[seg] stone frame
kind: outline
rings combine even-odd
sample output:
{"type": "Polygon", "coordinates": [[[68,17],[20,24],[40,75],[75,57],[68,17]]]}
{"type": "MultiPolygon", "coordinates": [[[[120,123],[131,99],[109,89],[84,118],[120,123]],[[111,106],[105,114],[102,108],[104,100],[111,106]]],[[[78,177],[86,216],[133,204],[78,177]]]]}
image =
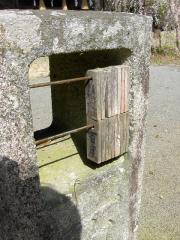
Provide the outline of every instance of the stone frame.
{"type": "MultiPolygon", "coordinates": [[[[130,117],[130,142],[128,158],[130,162],[129,185],[129,217],[130,221],[128,239],[133,239],[137,228],[138,214],[144,157],[144,151],[145,129],[149,83],[150,46],[151,30],[151,18],[138,15],[122,13],[106,12],[44,11],[10,11],[1,11],[0,16],[0,119],[0,160],[6,158],[17,163],[19,167],[19,173],[20,179],[25,180],[39,177],[38,173],[35,144],[34,145],[32,120],[30,102],[30,95],[28,75],[29,67],[32,61],[39,57],[55,54],[78,52],[90,50],[117,49],[126,48],[133,52],[126,62],[131,68],[131,77],[129,109],[130,117]]],[[[34,190],[38,192],[38,187],[34,190]]]]}

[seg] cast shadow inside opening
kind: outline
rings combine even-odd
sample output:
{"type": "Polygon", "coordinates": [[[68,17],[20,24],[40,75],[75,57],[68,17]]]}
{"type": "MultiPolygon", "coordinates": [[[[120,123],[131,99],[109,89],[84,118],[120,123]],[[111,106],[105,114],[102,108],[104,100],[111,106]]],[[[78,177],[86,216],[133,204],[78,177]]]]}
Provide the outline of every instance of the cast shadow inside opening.
{"type": "MultiPolygon", "coordinates": [[[[85,93],[85,82],[76,82],[78,83],[69,84],[53,87],[51,89],[52,99],[52,103],[53,121],[50,127],[46,129],[39,131],[35,133],[35,138],[39,139],[40,138],[49,136],[58,133],[67,131],[81,127],[86,125],[85,93]]],[[[80,77],[85,76],[87,70],[92,69],[124,64],[132,53],[129,49],[123,48],[118,49],[106,50],[95,50],[91,51],[74,53],[53,55],[49,56],[50,70],[50,75],[51,81],[55,81],[65,79],[80,77]]],[[[95,164],[91,162],[87,159],[86,152],[86,132],[85,131],[77,133],[71,135],[72,139],[81,158],[84,163],[89,166],[93,168],[95,167],[95,164]]]]}

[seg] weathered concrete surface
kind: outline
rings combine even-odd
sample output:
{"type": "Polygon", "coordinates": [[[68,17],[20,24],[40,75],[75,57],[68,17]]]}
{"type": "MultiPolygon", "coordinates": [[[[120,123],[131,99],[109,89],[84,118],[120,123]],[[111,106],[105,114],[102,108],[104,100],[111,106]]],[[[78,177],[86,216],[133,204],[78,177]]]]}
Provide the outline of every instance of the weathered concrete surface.
{"type": "Polygon", "coordinates": [[[1,211],[4,216],[1,220],[1,239],[60,239],[83,239],[134,239],[137,226],[142,172],[143,168],[145,121],[148,91],[150,43],[151,19],[147,17],[118,13],[48,11],[44,12],[22,11],[3,11],[0,15],[0,39],[1,59],[0,72],[1,76],[0,123],[0,128],[1,182],[1,211]],[[39,57],[48,55],[96,50],[112,49],[121,51],[115,54],[117,64],[125,63],[131,66],[130,104],[130,144],[127,164],[122,165],[122,158],[92,173],[88,178],[83,179],[77,189],[77,194],[80,204],[76,206],[71,199],[50,187],[45,187],[46,196],[55,196],[49,205],[41,201],[43,188],[41,194],[38,178],[38,172],[33,133],[32,120],[28,82],[28,68],[32,61],[39,57]],[[61,208],[57,219],[53,213],[56,209],[56,204],[60,204],[61,208]],[[113,211],[112,217],[101,225],[100,217],[108,218],[113,211]],[[123,57],[124,49],[132,54],[123,57]],[[112,179],[109,186],[105,184],[106,179],[112,179]],[[122,202],[117,200],[120,192],[122,196],[122,202]],[[88,213],[92,213],[95,218],[88,218],[88,213]],[[114,196],[114,201],[104,202],[110,198],[114,196]],[[96,228],[101,226],[101,232],[96,228]]]}
{"type": "Polygon", "coordinates": [[[138,240],[180,240],[180,156],[180,91],[180,66],[152,66],[150,73],[150,94],[148,115],[147,122],[147,136],[145,169],[143,183],[143,191],[141,208],[139,233],[138,240]]]}
{"type": "MultiPolygon", "coordinates": [[[[128,210],[127,199],[129,194],[127,190],[129,183],[128,174],[129,168],[127,159],[122,158],[111,163],[97,168],[95,165],[85,165],[80,157],[76,147],[70,137],[66,137],[60,142],[55,142],[49,147],[38,149],[38,157],[40,177],[42,189],[50,188],[57,192],[69,197],[74,206],[78,208],[81,220],[77,226],[77,234],[74,228],[74,233],[80,236],[74,239],[96,239],[101,240],[108,239],[125,239],[128,235],[129,222],[127,216],[128,210]]],[[[63,208],[61,205],[60,197],[49,196],[48,191],[43,191],[46,202],[50,209],[49,211],[59,225],[59,229],[63,228],[66,233],[69,225],[67,215],[71,215],[71,211],[68,211],[69,202],[65,203],[63,208]],[[67,219],[63,225],[60,223],[62,216],[67,219]]],[[[72,228],[68,239],[73,239],[72,232],[72,228]]],[[[75,224],[77,220],[77,216],[71,221],[75,224]]]]}
{"type": "Polygon", "coordinates": [[[29,69],[29,80],[32,81],[39,78],[44,78],[49,77],[50,73],[49,66],[49,57],[41,57],[37,59],[32,62],[29,69]]]}

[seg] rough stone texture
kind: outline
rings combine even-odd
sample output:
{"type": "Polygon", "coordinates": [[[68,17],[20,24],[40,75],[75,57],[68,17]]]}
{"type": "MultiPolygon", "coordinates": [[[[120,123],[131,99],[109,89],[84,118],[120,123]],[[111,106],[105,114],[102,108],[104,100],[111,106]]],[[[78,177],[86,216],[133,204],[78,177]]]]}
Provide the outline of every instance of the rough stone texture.
{"type": "MultiPolygon", "coordinates": [[[[35,11],[1,11],[0,16],[0,139],[0,194],[1,198],[0,209],[1,216],[0,223],[1,234],[0,239],[27,239],[84,239],[102,240],[107,239],[117,240],[134,239],[136,234],[140,199],[141,180],[143,167],[145,120],[147,107],[148,88],[151,22],[151,18],[130,14],[94,12],[79,12],[47,11],[43,12],[35,11]],[[92,50],[106,50],[104,56],[108,56],[108,51],[115,51],[108,60],[101,64],[103,66],[123,63],[128,64],[131,68],[130,100],[129,104],[130,118],[130,144],[126,167],[122,165],[122,157],[97,170],[91,168],[91,173],[86,179],[84,175],[76,190],[75,199],[79,198],[78,205],[74,204],[68,196],[63,195],[49,187],[46,191],[46,196],[54,196],[53,201],[49,197],[48,205],[43,200],[43,189],[40,189],[35,147],[33,140],[33,132],[28,75],[29,66],[36,58],[56,54],[63,54],[76,52],[93,54],[92,50]],[[56,205],[60,205],[59,218],[56,218],[56,205]],[[120,195],[122,200],[118,200],[120,195]]],[[[81,74],[93,65],[99,67],[99,62],[94,62],[81,69],[81,74]]],[[[54,123],[60,117],[57,113],[54,118],[54,123]]],[[[52,55],[52,64],[55,59],[52,55]]],[[[82,87],[79,89],[80,96],[82,87]]],[[[102,55],[98,53],[101,59],[102,55]]]]}

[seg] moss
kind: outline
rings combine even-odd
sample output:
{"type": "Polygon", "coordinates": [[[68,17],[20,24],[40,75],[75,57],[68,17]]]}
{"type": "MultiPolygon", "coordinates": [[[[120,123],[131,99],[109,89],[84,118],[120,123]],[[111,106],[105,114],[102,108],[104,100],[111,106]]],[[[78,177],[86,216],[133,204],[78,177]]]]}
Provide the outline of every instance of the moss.
{"type": "Polygon", "coordinates": [[[93,175],[112,167],[115,164],[122,162],[125,158],[116,159],[118,160],[108,163],[104,164],[100,166],[93,164],[91,166],[90,161],[88,166],[86,162],[83,162],[79,154],[71,137],[67,136],[66,138],[61,139],[61,141],[56,141],[52,142],[48,147],[38,148],[37,152],[39,168],[40,177],[40,181],[42,185],[50,185],[58,191],[66,194],[71,193],[74,187],[74,183],[77,181],[82,181],[88,178],[93,175]]]}

